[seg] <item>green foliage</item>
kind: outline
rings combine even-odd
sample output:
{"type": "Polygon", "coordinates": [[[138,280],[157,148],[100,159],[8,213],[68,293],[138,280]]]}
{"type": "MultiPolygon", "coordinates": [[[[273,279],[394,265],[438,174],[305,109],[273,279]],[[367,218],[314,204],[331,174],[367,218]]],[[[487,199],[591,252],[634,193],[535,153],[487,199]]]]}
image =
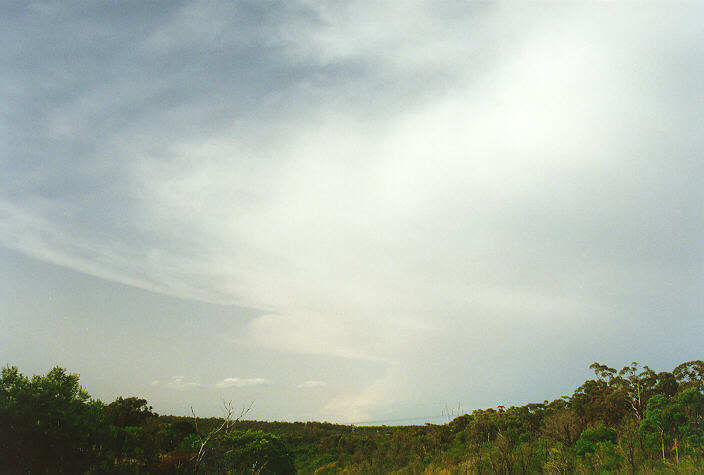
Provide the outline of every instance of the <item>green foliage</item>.
{"type": "Polygon", "coordinates": [[[157,435],[158,439],[158,445],[168,452],[179,449],[184,450],[183,447],[193,447],[193,443],[185,443],[184,441],[189,437],[194,437],[197,439],[195,426],[191,423],[186,421],[182,421],[170,424],[164,423],[161,424],[157,435]]]}
{"type": "Polygon", "coordinates": [[[148,405],[146,400],[134,397],[125,398],[119,397],[116,400],[104,407],[103,414],[105,423],[109,426],[110,436],[108,440],[108,447],[115,460],[118,464],[139,465],[143,467],[149,466],[158,456],[159,451],[156,434],[160,428],[153,421],[157,416],[148,405]],[[126,458],[129,462],[122,462],[126,458]]]}
{"type": "Polygon", "coordinates": [[[593,452],[586,454],[581,463],[588,468],[590,472],[600,473],[617,471],[622,465],[624,461],[623,456],[619,453],[618,446],[614,443],[610,441],[605,441],[597,443],[593,452]]]}
{"type": "Polygon", "coordinates": [[[105,430],[102,421],[102,404],[89,398],[88,394],[78,384],[78,375],[68,373],[63,369],[57,367],[48,372],[46,376],[35,376],[31,379],[20,374],[17,367],[4,367],[0,379],[0,472],[83,472],[100,459],[105,430]]]}
{"type": "Polygon", "coordinates": [[[649,399],[646,410],[644,419],[642,420],[639,428],[641,433],[651,446],[655,446],[659,445],[663,462],[666,460],[666,451],[677,437],[680,423],[681,424],[683,415],[681,405],[671,398],[662,394],[657,394],[649,399]]]}
{"type": "Polygon", "coordinates": [[[684,420],[679,429],[682,440],[691,448],[700,448],[704,447],[704,394],[695,386],[691,386],[686,389],[677,395],[677,402],[680,406],[683,414],[684,420]]]}
{"type": "Polygon", "coordinates": [[[576,389],[572,396],[517,407],[481,409],[459,416],[445,425],[358,427],[324,423],[293,423],[209,420],[157,415],[144,399],[135,397],[119,398],[107,405],[93,399],[78,385],[78,376],[56,367],[44,376],[24,377],[15,367],[5,367],[0,378],[0,473],[391,473],[560,473],[645,472],[678,471],[684,473],[704,473],[704,362],[692,361],[677,366],[672,372],[655,372],[634,362],[619,371],[597,362],[591,366],[596,375],[576,389]],[[207,450],[200,449],[207,438],[207,450]]]}
{"type": "Polygon", "coordinates": [[[688,388],[693,388],[701,392],[704,391],[704,361],[696,360],[680,364],[674,369],[672,373],[678,383],[681,391],[688,388]]]}
{"type": "Polygon", "coordinates": [[[288,474],[296,472],[293,463],[293,459],[285,445],[279,437],[273,434],[261,431],[247,430],[245,431],[233,431],[225,433],[218,441],[218,445],[224,450],[222,457],[221,467],[228,471],[233,471],[238,473],[245,472],[269,474],[288,474]]]}
{"type": "Polygon", "coordinates": [[[596,428],[588,428],[583,431],[579,439],[576,443],[575,448],[577,455],[584,455],[590,453],[594,453],[597,449],[597,445],[606,443],[615,444],[617,440],[617,435],[616,430],[601,425],[596,428]]]}
{"type": "Polygon", "coordinates": [[[146,400],[134,397],[125,398],[119,397],[117,399],[105,407],[104,412],[106,422],[117,427],[131,427],[142,426],[149,418],[157,416],[152,411],[152,407],[148,405],[146,400]]]}

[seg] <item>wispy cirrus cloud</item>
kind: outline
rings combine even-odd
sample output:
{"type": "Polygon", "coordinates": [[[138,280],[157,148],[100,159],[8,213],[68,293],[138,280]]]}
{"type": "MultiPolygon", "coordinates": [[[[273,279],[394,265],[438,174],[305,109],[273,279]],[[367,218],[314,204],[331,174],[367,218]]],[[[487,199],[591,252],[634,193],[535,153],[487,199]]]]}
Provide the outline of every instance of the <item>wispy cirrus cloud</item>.
{"type": "MultiPolygon", "coordinates": [[[[701,214],[704,140],[694,124],[702,123],[704,75],[699,5],[609,5],[602,8],[571,4],[548,9],[540,5],[415,2],[353,2],[344,6],[306,2],[210,4],[193,3],[155,7],[152,13],[115,6],[61,9],[12,7],[0,20],[6,65],[0,76],[3,126],[0,130],[0,243],[23,253],[104,278],[175,296],[256,309],[258,315],[230,333],[216,335],[239,347],[268,352],[273,361],[287,354],[342,358],[373,366],[379,378],[353,394],[335,394],[321,404],[331,416],[359,420],[406,394],[435,401],[438,391],[469,406],[493,398],[463,381],[492,381],[516,397],[530,397],[514,381],[536,365],[558,371],[566,353],[577,368],[597,358],[604,327],[634,343],[648,336],[631,330],[660,325],[662,309],[690,324],[701,302],[704,220],[701,214]]],[[[227,378],[205,386],[176,376],[156,386],[174,389],[259,387],[268,384],[264,378],[227,378]]]]}

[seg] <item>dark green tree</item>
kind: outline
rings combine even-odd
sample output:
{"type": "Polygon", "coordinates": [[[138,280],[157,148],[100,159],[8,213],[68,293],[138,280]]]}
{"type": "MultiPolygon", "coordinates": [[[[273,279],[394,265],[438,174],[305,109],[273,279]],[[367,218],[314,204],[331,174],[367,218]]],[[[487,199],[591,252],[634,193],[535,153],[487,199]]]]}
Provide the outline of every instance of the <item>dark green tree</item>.
{"type": "Polygon", "coordinates": [[[158,415],[152,412],[153,408],[149,406],[146,400],[141,398],[133,397],[123,398],[119,396],[116,400],[106,406],[104,411],[106,422],[117,427],[133,427],[142,426],[149,419],[158,415]]]}
{"type": "Polygon", "coordinates": [[[683,418],[678,431],[681,438],[686,444],[688,449],[693,449],[704,455],[704,395],[696,386],[692,386],[677,394],[677,403],[682,413],[683,418]]]}
{"type": "Polygon", "coordinates": [[[135,397],[119,398],[106,406],[103,411],[105,422],[109,425],[110,435],[110,448],[114,456],[114,463],[119,464],[123,458],[141,462],[143,466],[148,465],[148,459],[155,459],[157,450],[156,439],[152,433],[159,429],[153,424],[147,423],[157,417],[145,399],[135,397]]]}
{"type": "Polygon", "coordinates": [[[90,399],[87,392],[80,386],[78,375],[67,373],[63,368],[55,367],[44,376],[35,375],[30,379],[20,374],[17,367],[4,367],[0,379],[0,472],[7,473],[81,473],[99,462],[102,454],[102,443],[105,439],[105,426],[102,419],[102,403],[90,399]]]}
{"type": "Polygon", "coordinates": [[[641,422],[639,431],[652,441],[659,442],[660,453],[663,462],[666,462],[666,447],[670,447],[670,443],[674,445],[674,450],[677,451],[678,438],[680,425],[682,424],[684,416],[681,405],[676,401],[669,398],[661,394],[657,394],[649,399],[644,418],[641,422]]]}
{"type": "Polygon", "coordinates": [[[222,468],[228,471],[234,471],[238,473],[287,474],[296,473],[292,457],[286,446],[279,437],[273,434],[260,431],[246,430],[248,431],[231,431],[223,434],[218,440],[218,444],[224,452],[222,458],[222,468]]]}
{"type": "Polygon", "coordinates": [[[601,425],[595,428],[586,428],[581,434],[575,445],[575,448],[577,455],[583,455],[596,452],[598,443],[610,443],[615,444],[617,439],[617,434],[616,430],[601,425]]]}

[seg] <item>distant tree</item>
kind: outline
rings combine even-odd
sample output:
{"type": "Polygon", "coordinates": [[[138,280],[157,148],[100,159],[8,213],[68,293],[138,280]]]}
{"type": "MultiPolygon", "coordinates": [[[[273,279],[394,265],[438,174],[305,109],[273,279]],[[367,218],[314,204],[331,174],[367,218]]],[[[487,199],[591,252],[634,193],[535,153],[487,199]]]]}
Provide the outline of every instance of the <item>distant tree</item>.
{"type": "Polygon", "coordinates": [[[140,460],[144,465],[148,464],[146,459],[154,458],[156,450],[156,439],[145,432],[154,432],[158,429],[153,423],[145,430],[145,425],[152,419],[157,417],[145,399],[134,397],[118,397],[116,400],[104,407],[103,414],[110,431],[109,446],[113,454],[115,464],[119,464],[124,457],[133,461],[140,460]]]}
{"type": "Polygon", "coordinates": [[[237,473],[286,474],[296,474],[292,456],[285,445],[279,437],[273,434],[260,431],[246,430],[248,431],[233,431],[227,432],[218,437],[217,444],[223,452],[220,460],[220,468],[228,472],[233,471],[237,473]]]}
{"type": "Polygon", "coordinates": [[[496,423],[497,421],[495,417],[496,411],[492,409],[488,409],[486,410],[476,410],[472,412],[470,420],[465,429],[467,435],[467,439],[473,442],[478,443],[490,442],[495,439],[498,429],[496,423]]]}
{"type": "Polygon", "coordinates": [[[460,416],[456,417],[451,421],[450,421],[448,425],[452,433],[456,434],[464,430],[470,421],[471,415],[465,414],[460,416]]]}
{"type": "Polygon", "coordinates": [[[153,407],[149,406],[146,400],[141,398],[133,397],[124,398],[120,397],[105,407],[104,412],[106,421],[110,424],[119,427],[134,427],[141,426],[150,418],[158,416],[153,411],[153,407]]]}
{"type": "Polygon", "coordinates": [[[580,473],[676,471],[680,473],[704,473],[704,363],[698,360],[681,364],[671,372],[655,372],[634,362],[619,371],[596,362],[592,367],[596,376],[583,384],[569,397],[516,407],[479,410],[455,418],[447,424],[393,427],[358,427],[324,423],[276,423],[242,420],[246,406],[236,418],[231,403],[225,405],[224,418],[157,416],[144,398],[120,397],[107,405],[91,399],[78,383],[78,376],[56,367],[44,376],[25,377],[14,367],[5,367],[0,376],[0,473],[293,473],[296,468],[304,473],[580,473]]]}
{"type": "Polygon", "coordinates": [[[704,361],[700,360],[695,360],[680,364],[673,370],[672,374],[678,383],[681,390],[691,387],[695,388],[699,391],[704,391],[704,361]]]}
{"type": "Polygon", "coordinates": [[[673,373],[667,372],[661,372],[657,374],[657,378],[654,390],[657,394],[661,394],[667,397],[672,397],[677,393],[678,389],[678,383],[673,373]]]}
{"type": "Polygon", "coordinates": [[[617,373],[615,369],[595,362],[590,367],[595,373],[598,379],[585,381],[574,393],[570,400],[570,406],[580,418],[581,422],[586,426],[595,426],[599,424],[604,424],[610,426],[616,426],[627,412],[631,410],[624,381],[617,373]]]}
{"type": "Polygon", "coordinates": [[[632,362],[631,365],[624,367],[619,373],[620,380],[625,389],[625,397],[632,410],[638,422],[642,419],[649,397],[655,393],[655,388],[657,381],[657,374],[645,365],[641,370],[638,362],[632,362]]]}
{"type": "Polygon", "coordinates": [[[178,421],[162,427],[161,431],[159,433],[159,443],[163,450],[167,452],[175,450],[183,441],[188,436],[196,433],[195,427],[192,423],[185,421],[178,421]]]}
{"type": "Polygon", "coordinates": [[[147,424],[158,416],[152,410],[145,399],[134,397],[119,397],[105,407],[103,412],[105,421],[110,427],[110,447],[114,456],[114,463],[118,464],[124,458],[134,461],[138,461],[145,466],[149,464],[149,460],[155,458],[158,451],[155,433],[159,431],[156,424],[147,424]]]}

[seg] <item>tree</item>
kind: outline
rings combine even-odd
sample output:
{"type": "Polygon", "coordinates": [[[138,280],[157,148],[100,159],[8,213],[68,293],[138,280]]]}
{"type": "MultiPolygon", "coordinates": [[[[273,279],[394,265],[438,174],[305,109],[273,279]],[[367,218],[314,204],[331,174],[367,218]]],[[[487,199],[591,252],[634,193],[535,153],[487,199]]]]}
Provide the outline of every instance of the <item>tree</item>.
{"type": "Polygon", "coordinates": [[[683,419],[679,428],[680,435],[686,442],[688,446],[695,448],[700,448],[704,447],[704,394],[695,387],[697,386],[692,386],[677,394],[677,402],[682,413],[683,419]]]}
{"type": "MultiPolygon", "coordinates": [[[[110,446],[114,454],[114,461],[116,465],[126,456],[132,460],[152,458],[156,449],[153,438],[145,438],[144,429],[145,424],[150,420],[157,417],[145,399],[134,397],[123,398],[119,397],[105,407],[103,412],[105,421],[110,427],[110,446]],[[144,450],[150,448],[152,450],[144,450]]],[[[157,428],[150,427],[152,432],[157,428]]]]}
{"type": "Polygon", "coordinates": [[[578,418],[574,412],[568,409],[559,409],[554,411],[550,411],[543,420],[544,424],[543,431],[546,436],[556,441],[562,442],[567,445],[572,445],[577,439],[581,431],[582,427],[578,418]]]}
{"type": "Polygon", "coordinates": [[[678,389],[678,383],[673,373],[667,372],[661,372],[657,374],[657,378],[654,390],[656,393],[664,395],[668,397],[672,397],[677,393],[678,389]]]}
{"type": "Polygon", "coordinates": [[[197,441],[195,445],[196,452],[193,457],[193,463],[196,470],[206,458],[212,440],[221,433],[227,433],[232,427],[234,423],[238,421],[251,410],[252,403],[247,407],[242,407],[239,415],[233,421],[233,416],[234,412],[233,408],[232,401],[225,403],[223,400],[223,407],[224,415],[223,422],[215,428],[211,430],[206,434],[201,432],[198,425],[198,419],[192,407],[191,408],[197,441]]]}
{"type": "Polygon", "coordinates": [[[695,360],[680,364],[674,369],[672,373],[679,385],[681,390],[686,388],[693,387],[700,391],[704,391],[704,361],[700,360],[695,360]]]}
{"type": "Polygon", "coordinates": [[[239,473],[288,474],[296,473],[292,456],[280,438],[274,434],[251,430],[244,431],[232,431],[222,434],[218,439],[218,444],[224,452],[221,461],[221,468],[228,472],[233,471],[239,473]]]}
{"type": "Polygon", "coordinates": [[[152,407],[148,405],[146,400],[141,398],[133,397],[124,398],[120,397],[105,407],[104,412],[106,421],[110,424],[119,427],[134,427],[141,426],[150,418],[158,416],[153,411],[152,407]]]}
{"type": "Polygon", "coordinates": [[[599,443],[609,443],[616,444],[617,436],[616,430],[601,425],[596,428],[587,428],[583,431],[576,443],[575,448],[577,455],[583,455],[595,452],[599,443]]]}
{"type": "Polygon", "coordinates": [[[667,444],[673,443],[677,458],[678,445],[677,447],[679,427],[682,423],[683,417],[682,409],[681,405],[661,394],[658,394],[650,398],[648,402],[644,418],[641,423],[640,428],[641,432],[650,437],[659,439],[662,461],[666,463],[666,457],[665,448],[667,444]]]}
{"type": "Polygon", "coordinates": [[[642,419],[648,399],[654,393],[657,380],[657,374],[647,366],[643,366],[641,371],[639,367],[639,363],[633,361],[630,366],[626,366],[619,372],[619,376],[626,389],[625,393],[627,401],[634,413],[638,422],[642,419]]]}
{"type": "Polygon", "coordinates": [[[4,367],[0,379],[0,472],[62,472],[77,473],[84,472],[100,458],[105,431],[101,415],[103,405],[98,401],[94,401],[80,385],[78,375],[67,373],[63,368],[55,367],[44,376],[34,375],[31,380],[19,373],[17,367],[4,367]]]}
{"type": "Polygon", "coordinates": [[[603,423],[612,426],[617,425],[620,420],[629,409],[622,378],[617,375],[615,369],[595,362],[590,367],[595,373],[597,379],[587,381],[575,391],[570,401],[570,406],[580,418],[583,424],[593,426],[603,423]]]}

